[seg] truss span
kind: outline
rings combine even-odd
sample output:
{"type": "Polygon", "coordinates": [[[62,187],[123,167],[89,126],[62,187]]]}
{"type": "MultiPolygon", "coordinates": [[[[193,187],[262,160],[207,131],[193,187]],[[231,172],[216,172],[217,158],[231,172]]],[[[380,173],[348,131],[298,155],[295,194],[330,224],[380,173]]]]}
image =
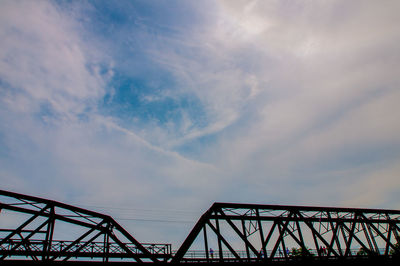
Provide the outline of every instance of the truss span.
{"type": "Polygon", "coordinates": [[[289,261],[306,258],[318,260],[356,258],[391,257],[400,253],[399,244],[400,211],[394,210],[314,207],[266,205],[223,203],[215,203],[199,220],[173,258],[171,262],[238,262],[289,261]]]}
{"type": "Polygon", "coordinates": [[[0,261],[15,259],[28,259],[38,261],[62,261],[87,260],[107,262],[117,258],[124,261],[141,262],[153,262],[166,261],[171,258],[171,244],[141,244],[110,216],[51,200],[0,190],[0,217],[1,221],[0,238],[0,261]]]}

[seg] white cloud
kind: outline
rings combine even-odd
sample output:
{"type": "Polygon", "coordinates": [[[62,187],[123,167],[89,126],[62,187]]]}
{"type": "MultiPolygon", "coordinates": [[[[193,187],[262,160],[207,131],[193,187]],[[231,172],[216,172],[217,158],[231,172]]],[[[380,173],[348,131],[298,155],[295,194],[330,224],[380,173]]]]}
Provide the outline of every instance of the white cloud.
{"type": "MultiPolygon", "coordinates": [[[[309,192],[308,186],[312,188],[316,179],[321,184],[334,177],[340,180],[336,185],[339,191],[345,181],[338,176],[350,174],[351,169],[360,167],[360,162],[339,162],[341,157],[366,152],[384,148],[390,143],[396,148],[400,129],[395,121],[400,110],[397,105],[399,77],[398,72],[400,31],[395,26],[400,21],[395,11],[399,4],[395,1],[389,1],[385,7],[370,1],[363,5],[359,2],[335,1],[319,3],[300,3],[253,1],[225,1],[210,8],[212,14],[206,27],[200,27],[181,39],[165,41],[160,50],[151,51],[160,64],[173,73],[179,82],[182,93],[192,92],[206,108],[208,123],[204,128],[191,124],[182,130],[163,137],[163,147],[178,147],[200,137],[215,134],[217,141],[197,147],[195,157],[214,164],[222,173],[215,182],[223,183],[229,180],[229,185],[221,197],[230,197],[231,189],[239,190],[245,185],[264,188],[271,193],[277,193],[282,201],[309,199],[305,194],[318,195],[309,192]],[[363,147],[359,150],[351,150],[355,147],[363,147]]],[[[380,158],[375,158],[369,171],[381,171],[382,161],[392,160],[391,154],[385,154],[380,158]]],[[[353,197],[350,192],[342,194],[343,198],[326,199],[338,204],[353,197]]],[[[265,197],[261,190],[248,198],[265,197]]],[[[366,176],[366,172],[360,172],[357,176],[366,176]]]]}
{"type": "MultiPolygon", "coordinates": [[[[364,5],[353,4],[349,5],[336,1],[329,4],[290,4],[279,1],[272,3],[260,2],[246,11],[242,2],[226,1],[223,11],[239,23],[245,17],[261,14],[274,25],[252,36],[253,44],[247,44],[245,39],[238,38],[232,31],[219,29],[220,40],[227,40],[220,47],[235,47],[235,49],[223,49],[218,51],[230,58],[239,57],[242,49],[254,49],[261,59],[254,75],[263,93],[259,94],[256,101],[248,102],[243,98],[244,106],[252,105],[253,115],[245,114],[253,120],[242,119],[241,124],[236,126],[220,140],[218,148],[205,149],[204,154],[209,154],[233,181],[238,183],[237,190],[245,183],[252,188],[256,186],[266,188],[251,198],[256,198],[276,192],[282,201],[306,201],[310,195],[321,195],[317,190],[328,190],[320,185],[332,178],[341,180],[328,189],[339,191],[356,177],[351,176],[350,171],[337,171],[360,167],[360,162],[353,159],[358,156],[362,163],[368,163],[363,158],[365,151],[372,153],[389,145],[398,152],[400,129],[395,121],[400,111],[395,103],[399,100],[398,91],[399,78],[398,71],[399,54],[395,45],[400,41],[399,30],[392,26],[399,20],[394,11],[398,3],[393,1],[383,8],[380,4],[376,11],[374,1],[364,5]],[[343,162],[342,157],[352,154],[352,162],[343,162]],[[363,149],[353,150],[356,146],[363,149]],[[330,172],[337,167],[336,173],[330,172]],[[346,180],[341,178],[347,174],[346,180]]],[[[373,166],[369,171],[383,171],[383,162],[392,161],[396,153],[392,149],[369,162],[373,166]]],[[[362,189],[351,192],[348,190],[339,197],[327,198],[323,201],[339,204],[350,203],[355,193],[362,193],[362,189]]],[[[382,184],[382,190],[376,191],[376,197],[386,194],[382,184]]],[[[233,80],[232,75],[223,75],[220,80],[233,80]]],[[[361,179],[367,176],[366,171],[358,174],[361,179]]],[[[398,188],[400,184],[391,184],[398,188]]]]}
{"type": "MultiPolygon", "coordinates": [[[[104,62],[100,52],[94,42],[83,38],[84,33],[74,20],[52,3],[43,1],[36,3],[26,2],[3,2],[0,17],[0,35],[4,37],[0,43],[0,69],[2,104],[0,111],[0,120],[1,144],[5,153],[1,153],[1,168],[0,179],[4,189],[40,196],[79,205],[83,203],[110,206],[139,206],[145,209],[178,209],[209,205],[212,201],[204,198],[214,198],[222,184],[217,183],[210,188],[211,178],[218,174],[218,170],[211,165],[188,159],[175,152],[154,145],[142,138],[135,132],[119,126],[112,118],[101,115],[95,107],[105,94],[107,82],[114,71],[101,66],[112,66],[112,62],[104,62]],[[51,110],[41,110],[45,106],[51,110]],[[82,113],[86,118],[79,118],[82,113]]],[[[138,233],[139,238],[149,241],[156,241],[172,235],[162,229],[153,229],[154,224],[142,224],[138,233]]],[[[116,210],[111,210],[117,217],[120,212],[116,210]]]]}
{"type": "MultiPolygon", "coordinates": [[[[1,112],[3,140],[7,148],[18,158],[32,165],[26,167],[41,168],[34,165],[42,161],[34,156],[43,156],[49,160],[48,171],[61,176],[57,177],[40,177],[48,183],[48,190],[68,184],[74,189],[85,191],[83,183],[87,184],[87,190],[91,190],[89,183],[99,187],[94,193],[109,189],[108,182],[119,171],[123,171],[115,182],[120,184],[115,193],[128,188],[121,185],[130,178],[129,171],[135,172],[136,180],[147,180],[139,171],[150,171],[154,179],[159,171],[151,166],[155,162],[147,156],[153,156],[172,165],[188,164],[188,169],[205,168],[209,166],[186,159],[177,154],[152,145],[139,137],[135,133],[118,126],[108,118],[100,116],[96,113],[96,104],[104,96],[107,80],[112,74],[112,70],[106,69],[106,73],[101,74],[100,55],[91,58],[97,48],[92,43],[82,40],[82,32],[77,31],[78,27],[75,22],[52,3],[43,1],[36,3],[21,0],[21,2],[2,2],[0,35],[4,37],[0,45],[0,74],[2,82],[3,105],[1,112]],[[116,142],[100,137],[106,130],[111,138],[116,138],[116,142]],[[120,148],[124,146],[125,141],[128,148],[124,152],[112,147],[111,142],[120,148]],[[82,121],[76,117],[83,112],[87,117],[87,121],[82,121]],[[47,105],[53,110],[41,112],[43,105],[47,105]],[[52,120],[46,122],[45,116],[52,120]],[[138,163],[129,163],[137,159],[138,163]],[[51,111],[56,113],[46,114],[51,111]],[[26,144],[21,144],[22,139],[26,144]]],[[[154,181],[149,177],[149,183],[135,192],[148,194],[154,181]]],[[[41,170],[36,173],[32,173],[32,177],[24,177],[21,179],[35,179],[41,170]]],[[[11,171],[8,175],[4,174],[3,178],[15,178],[11,171]]],[[[172,175],[167,178],[177,178],[172,175]]]]}
{"type": "MultiPolygon", "coordinates": [[[[346,1],[293,3],[280,1],[225,1],[214,4],[206,24],[175,38],[156,37],[146,51],[175,78],[178,88],[158,95],[145,95],[141,100],[154,103],[165,97],[194,96],[199,101],[208,122],[200,125],[182,108],[183,119],[180,127],[161,128],[150,123],[139,130],[122,127],[113,117],[105,117],[95,107],[104,95],[117,62],[108,62],[94,41],[84,37],[80,24],[50,2],[12,2],[0,3],[0,77],[1,81],[0,134],[2,147],[0,179],[6,188],[74,203],[85,202],[93,205],[118,206],[134,205],[147,209],[195,209],[193,220],[212,202],[223,200],[287,204],[311,204],[380,206],[386,204],[397,205],[388,201],[399,188],[397,180],[400,129],[398,124],[399,102],[398,44],[400,40],[396,0],[385,6],[372,1],[362,4],[346,1]],[[352,158],[392,146],[378,158],[355,162],[339,161],[350,153],[352,158]],[[193,158],[201,158],[203,162],[188,158],[175,150],[189,144],[193,158]],[[190,147],[191,141],[214,134],[214,140],[190,147]],[[362,196],[363,191],[370,191],[371,198],[362,196]],[[42,111],[46,104],[53,110],[42,111]],[[84,112],[85,119],[78,118],[84,112]]],[[[145,223],[138,232],[144,238],[154,225],[145,223]]],[[[162,227],[153,232],[154,239],[168,238],[162,227]]],[[[117,90],[110,89],[113,98],[117,90]]]]}
{"type": "Polygon", "coordinates": [[[19,1],[15,2],[2,2],[0,37],[2,36],[0,60],[0,72],[2,81],[12,87],[15,92],[9,92],[5,100],[11,108],[28,112],[37,111],[41,104],[49,104],[54,111],[64,116],[76,115],[84,110],[89,102],[99,98],[104,94],[104,79],[106,75],[100,76],[99,67],[93,59],[89,58],[84,48],[84,44],[81,40],[81,36],[75,30],[74,22],[66,17],[53,5],[45,1],[35,3],[28,1],[19,1]]]}

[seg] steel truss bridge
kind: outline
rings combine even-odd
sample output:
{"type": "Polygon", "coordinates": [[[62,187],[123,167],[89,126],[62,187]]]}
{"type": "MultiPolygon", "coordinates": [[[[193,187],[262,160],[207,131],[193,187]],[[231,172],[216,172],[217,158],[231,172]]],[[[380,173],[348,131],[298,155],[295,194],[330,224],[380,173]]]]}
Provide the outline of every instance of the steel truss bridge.
{"type": "Polygon", "coordinates": [[[393,262],[398,262],[400,255],[400,210],[394,210],[292,206],[222,203],[215,203],[203,214],[178,250],[172,250],[171,244],[149,243],[140,243],[110,216],[51,200],[0,190],[0,263],[24,260],[43,262],[113,262],[117,259],[122,262],[177,263],[214,263],[283,264],[293,262],[310,261],[325,262],[362,261],[376,259],[393,262]]]}

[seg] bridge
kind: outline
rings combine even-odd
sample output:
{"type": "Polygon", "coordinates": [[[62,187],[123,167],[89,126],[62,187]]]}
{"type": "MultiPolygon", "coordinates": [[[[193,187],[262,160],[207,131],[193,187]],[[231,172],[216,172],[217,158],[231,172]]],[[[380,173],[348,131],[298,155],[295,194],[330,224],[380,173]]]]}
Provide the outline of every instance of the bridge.
{"type": "Polygon", "coordinates": [[[15,261],[58,262],[68,262],[74,264],[78,262],[125,263],[163,263],[185,264],[189,263],[218,264],[224,263],[269,264],[296,264],[306,261],[329,263],[362,262],[375,260],[397,263],[400,256],[400,210],[395,210],[269,205],[226,203],[215,203],[202,215],[180,247],[175,251],[169,243],[140,243],[110,216],[51,200],[7,191],[0,190],[0,263],[11,263],[15,261]]]}

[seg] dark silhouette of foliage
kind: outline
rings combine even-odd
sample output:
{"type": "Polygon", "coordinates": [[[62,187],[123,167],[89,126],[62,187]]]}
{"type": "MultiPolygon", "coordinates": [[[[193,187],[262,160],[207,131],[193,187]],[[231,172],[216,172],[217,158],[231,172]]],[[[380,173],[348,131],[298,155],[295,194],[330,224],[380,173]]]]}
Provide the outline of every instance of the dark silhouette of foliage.
{"type": "Polygon", "coordinates": [[[400,242],[398,242],[394,245],[395,247],[395,249],[391,249],[389,253],[391,255],[400,256],[400,242]]]}
{"type": "Polygon", "coordinates": [[[304,250],[301,246],[300,248],[292,248],[291,253],[290,253],[292,257],[311,257],[316,255],[312,253],[310,248],[307,248],[307,246],[304,250]]]}

